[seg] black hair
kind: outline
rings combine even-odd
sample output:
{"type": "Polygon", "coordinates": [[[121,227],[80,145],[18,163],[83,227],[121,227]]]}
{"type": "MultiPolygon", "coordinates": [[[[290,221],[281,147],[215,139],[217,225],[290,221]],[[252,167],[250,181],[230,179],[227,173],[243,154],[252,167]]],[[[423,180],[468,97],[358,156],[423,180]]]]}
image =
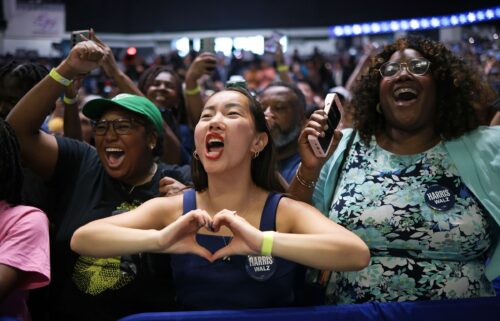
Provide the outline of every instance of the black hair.
{"type": "Polygon", "coordinates": [[[176,116],[179,123],[187,123],[187,117],[184,98],[182,86],[182,82],[178,74],[171,68],[167,66],[158,65],[152,66],[145,70],[141,75],[138,81],[138,87],[141,92],[147,97],[147,89],[151,86],[155,79],[160,73],[164,72],[168,73],[172,75],[176,82],[176,91],[178,96],[179,102],[175,109],[173,109],[173,112],[176,116]]]}
{"type": "Polygon", "coordinates": [[[13,128],[4,120],[0,118],[0,150],[2,151],[0,154],[0,175],[1,179],[0,188],[0,200],[4,200],[13,205],[19,205],[22,201],[22,187],[24,178],[22,169],[19,144],[13,128]]]}
{"type": "MultiPolygon", "coordinates": [[[[15,78],[19,80],[18,85],[22,91],[24,95],[48,74],[47,68],[41,64],[28,62],[22,63],[17,62],[13,60],[0,67],[0,84],[4,85],[3,84],[4,79],[7,77],[11,77],[15,78]]],[[[3,112],[7,113],[11,110],[5,110],[3,112]]],[[[14,103],[10,108],[14,107],[14,103]]],[[[1,118],[7,115],[3,115],[1,118]]]]}
{"type": "Polygon", "coordinates": [[[479,117],[495,94],[487,84],[481,80],[479,74],[465,61],[454,54],[442,43],[418,36],[412,36],[407,38],[399,38],[395,43],[385,46],[383,50],[374,57],[367,73],[363,75],[357,80],[353,93],[352,105],[354,106],[354,126],[359,132],[361,137],[365,142],[369,142],[371,136],[383,130],[385,125],[385,120],[382,114],[377,113],[376,106],[380,100],[379,93],[381,76],[379,72],[380,66],[389,60],[394,53],[408,48],[418,51],[422,56],[430,61],[430,73],[435,80],[436,88],[436,117],[435,132],[445,140],[456,138],[476,128],[480,125],[479,117]]]}
{"type": "Polygon", "coordinates": [[[36,63],[27,62],[23,63],[19,63],[13,60],[8,63],[0,67],[0,79],[4,80],[4,77],[9,76],[14,76],[22,80],[20,84],[23,88],[26,93],[48,74],[48,69],[44,66],[40,64],[36,63]]]}
{"type": "MultiPolygon", "coordinates": [[[[253,182],[258,186],[268,191],[285,192],[284,188],[280,182],[278,175],[275,148],[264,114],[263,110],[260,104],[247,89],[240,87],[229,87],[220,92],[216,93],[217,95],[228,91],[233,92],[238,92],[244,95],[249,101],[249,108],[255,124],[255,128],[258,133],[266,133],[268,137],[268,142],[264,149],[259,153],[257,157],[252,159],[251,168],[251,174],[253,182]]],[[[204,191],[208,186],[208,177],[201,162],[193,156],[191,166],[193,183],[196,191],[204,191]]]]}
{"type": "Polygon", "coordinates": [[[133,113],[137,116],[136,117],[141,119],[143,123],[144,128],[145,126],[146,135],[149,135],[153,133],[153,132],[157,134],[157,138],[155,147],[153,148],[152,153],[154,158],[160,158],[163,154],[163,147],[164,135],[163,133],[159,133],[156,129],[156,127],[148,118],[143,115],[137,113],[133,113]]]}
{"type": "Polygon", "coordinates": [[[304,115],[305,115],[307,105],[305,96],[298,86],[294,84],[281,81],[274,81],[267,86],[261,91],[260,95],[261,95],[268,89],[272,87],[285,87],[289,89],[294,93],[297,98],[299,105],[300,110],[303,111],[304,115]]]}

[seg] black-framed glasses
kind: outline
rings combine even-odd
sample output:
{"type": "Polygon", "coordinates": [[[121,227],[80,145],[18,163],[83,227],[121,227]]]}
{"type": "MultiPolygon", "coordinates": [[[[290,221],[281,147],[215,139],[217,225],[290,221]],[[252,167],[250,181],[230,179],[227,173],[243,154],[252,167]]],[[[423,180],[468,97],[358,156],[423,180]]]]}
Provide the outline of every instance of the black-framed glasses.
{"type": "Polygon", "coordinates": [[[114,132],[119,135],[126,135],[130,134],[132,129],[138,125],[144,126],[144,123],[136,119],[132,118],[130,119],[125,119],[105,120],[101,120],[94,123],[93,127],[95,135],[101,136],[106,134],[108,130],[110,125],[112,125],[114,132]]]}
{"type": "Polygon", "coordinates": [[[395,77],[404,67],[410,73],[414,75],[421,76],[427,73],[429,69],[430,63],[431,62],[424,58],[417,58],[404,62],[399,62],[389,61],[385,63],[380,67],[379,71],[382,77],[395,77]]]}

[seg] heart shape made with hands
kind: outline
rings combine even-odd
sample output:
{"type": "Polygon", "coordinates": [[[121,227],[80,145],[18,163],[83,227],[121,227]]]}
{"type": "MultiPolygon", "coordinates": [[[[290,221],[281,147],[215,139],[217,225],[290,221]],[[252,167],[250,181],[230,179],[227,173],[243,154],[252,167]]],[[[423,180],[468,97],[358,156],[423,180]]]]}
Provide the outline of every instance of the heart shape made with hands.
{"type": "MultiPolygon", "coordinates": [[[[261,244],[263,239],[262,232],[253,226],[235,212],[226,209],[219,212],[212,217],[204,210],[196,209],[182,216],[164,229],[164,247],[166,252],[182,254],[189,253],[195,254],[205,258],[211,262],[224,257],[234,255],[259,255],[261,244]],[[196,239],[196,235],[202,229],[206,229],[208,235],[219,232],[222,226],[229,228],[233,235],[231,241],[223,247],[213,253],[198,243],[196,239]]],[[[222,235],[214,235],[222,237],[222,235]]]]}

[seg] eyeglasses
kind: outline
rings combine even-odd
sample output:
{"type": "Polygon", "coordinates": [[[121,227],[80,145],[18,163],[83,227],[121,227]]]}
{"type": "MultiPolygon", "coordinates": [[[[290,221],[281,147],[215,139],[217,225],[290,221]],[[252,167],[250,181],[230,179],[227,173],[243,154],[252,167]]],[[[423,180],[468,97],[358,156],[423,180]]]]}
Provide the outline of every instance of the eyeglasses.
{"type": "Polygon", "coordinates": [[[380,67],[379,71],[382,77],[393,77],[397,75],[404,67],[410,73],[414,75],[421,76],[427,73],[429,69],[430,63],[427,59],[421,58],[413,59],[407,62],[393,62],[389,61],[385,63],[380,67]]]}
{"type": "Polygon", "coordinates": [[[115,133],[119,135],[127,135],[131,133],[132,128],[136,127],[136,124],[145,126],[145,124],[137,120],[138,119],[116,119],[111,121],[103,120],[95,122],[93,127],[95,135],[101,136],[106,134],[110,125],[112,125],[115,133]]]}

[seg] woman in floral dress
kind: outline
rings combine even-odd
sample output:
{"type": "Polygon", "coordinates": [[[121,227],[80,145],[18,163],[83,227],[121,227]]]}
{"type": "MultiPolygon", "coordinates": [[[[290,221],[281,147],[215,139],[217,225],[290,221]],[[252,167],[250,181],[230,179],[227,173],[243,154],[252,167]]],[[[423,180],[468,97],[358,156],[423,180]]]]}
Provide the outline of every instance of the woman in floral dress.
{"type": "Polygon", "coordinates": [[[326,299],[329,303],[358,303],[370,301],[401,301],[467,298],[495,295],[490,281],[500,274],[500,250],[496,252],[500,217],[500,127],[480,127],[481,114],[488,113],[488,103],[494,100],[495,95],[466,63],[454,55],[441,43],[419,38],[406,38],[386,47],[374,59],[367,73],[359,79],[354,91],[355,129],[336,130],[333,144],[338,144],[331,157],[323,159],[316,158],[308,144],[308,135],[321,136],[327,119],[324,111],[318,111],[312,116],[300,137],[302,164],[289,191],[304,201],[311,202],[327,216],[354,232],[367,243],[371,251],[371,261],[368,267],[358,272],[323,274],[321,279],[312,274],[312,281],[327,284],[326,299]]]}

